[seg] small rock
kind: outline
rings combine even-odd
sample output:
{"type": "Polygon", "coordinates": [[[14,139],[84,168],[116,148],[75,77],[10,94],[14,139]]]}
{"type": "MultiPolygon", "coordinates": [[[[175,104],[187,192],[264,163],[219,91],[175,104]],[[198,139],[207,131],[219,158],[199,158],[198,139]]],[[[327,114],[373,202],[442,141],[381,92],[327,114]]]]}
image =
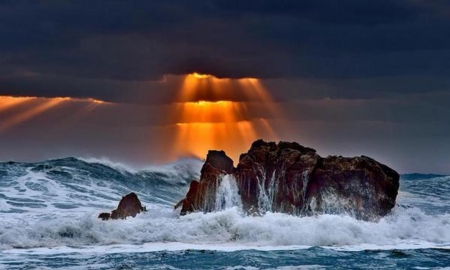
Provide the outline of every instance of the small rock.
{"type": "Polygon", "coordinates": [[[116,219],[124,219],[130,216],[134,217],[139,213],[146,211],[146,208],[142,206],[142,205],[137,195],[133,192],[123,197],[122,198],[117,208],[110,213],[112,214],[106,213],[102,213],[97,217],[103,219],[101,220],[116,219]]]}
{"type": "Polygon", "coordinates": [[[100,214],[99,214],[98,218],[101,218],[103,220],[107,220],[111,218],[111,214],[109,213],[102,213],[100,214]]]}

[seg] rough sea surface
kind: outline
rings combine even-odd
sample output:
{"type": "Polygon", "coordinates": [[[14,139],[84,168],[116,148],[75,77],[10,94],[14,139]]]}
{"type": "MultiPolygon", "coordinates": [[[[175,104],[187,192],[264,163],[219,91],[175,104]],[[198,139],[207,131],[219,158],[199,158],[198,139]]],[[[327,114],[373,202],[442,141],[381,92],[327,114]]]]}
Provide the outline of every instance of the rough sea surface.
{"type": "Polygon", "coordinates": [[[246,216],[241,212],[234,188],[233,179],[226,178],[219,190],[220,207],[213,213],[196,213],[181,217],[178,210],[173,210],[173,205],[185,196],[190,181],[199,177],[202,161],[195,159],[184,159],[172,164],[139,170],[134,170],[123,165],[101,160],[85,160],[68,158],[37,163],[0,163],[0,269],[369,269],[450,269],[450,176],[408,175],[402,176],[397,205],[391,214],[375,222],[357,220],[347,215],[323,215],[300,217],[268,212],[262,216],[246,216]],[[127,220],[103,221],[97,218],[98,214],[116,208],[122,196],[130,192],[135,192],[149,211],[127,220]]]}

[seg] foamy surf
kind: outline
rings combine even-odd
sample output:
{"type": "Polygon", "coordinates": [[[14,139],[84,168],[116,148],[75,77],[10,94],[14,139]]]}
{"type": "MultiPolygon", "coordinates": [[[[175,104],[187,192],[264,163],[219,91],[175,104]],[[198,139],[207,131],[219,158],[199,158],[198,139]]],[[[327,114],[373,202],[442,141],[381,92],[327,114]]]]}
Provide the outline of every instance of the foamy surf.
{"type": "MultiPolygon", "coordinates": [[[[341,252],[350,252],[356,256],[381,252],[387,256],[400,257],[425,251],[445,257],[450,247],[450,214],[448,210],[450,189],[447,184],[449,177],[442,177],[434,180],[441,185],[435,189],[431,179],[402,181],[398,205],[391,214],[375,222],[362,221],[347,215],[320,215],[299,217],[269,211],[259,216],[248,216],[241,210],[233,178],[224,178],[217,194],[216,213],[194,213],[179,217],[179,210],[173,210],[173,205],[185,196],[190,181],[198,176],[201,161],[189,159],[161,167],[135,170],[95,160],[84,161],[71,158],[31,164],[21,163],[3,163],[0,166],[0,186],[0,269],[2,264],[9,269],[19,268],[28,262],[39,267],[64,268],[64,263],[52,265],[56,258],[74,261],[75,269],[83,268],[87,261],[98,268],[106,269],[118,266],[123,259],[144,260],[149,257],[164,261],[160,268],[182,261],[184,257],[193,259],[220,253],[225,262],[236,259],[244,269],[248,266],[244,255],[260,256],[274,269],[281,267],[277,261],[282,260],[290,265],[320,265],[331,256],[343,256],[341,252]],[[97,218],[99,213],[116,207],[122,195],[132,191],[137,193],[149,211],[125,220],[103,221],[97,218]],[[310,259],[300,264],[298,255],[310,259]],[[314,261],[315,256],[323,261],[314,261]]],[[[419,265],[445,266],[441,261],[431,264],[424,259],[419,265]]],[[[200,264],[193,268],[203,268],[200,264]]]]}
{"type": "Polygon", "coordinates": [[[17,248],[57,247],[61,245],[85,248],[89,245],[98,245],[131,244],[140,245],[148,243],[165,243],[172,242],[196,245],[217,246],[233,246],[235,250],[268,247],[281,250],[295,246],[309,247],[313,246],[354,249],[359,246],[366,250],[368,245],[378,249],[401,247],[403,249],[415,248],[441,248],[448,247],[450,240],[450,215],[429,216],[417,209],[397,209],[393,214],[375,222],[360,221],[346,215],[323,215],[307,217],[299,217],[276,213],[267,213],[262,216],[246,216],[236,206],[219,212],[209,213],[195,213],[181,217],[171,209],[152,209],[134,218],[105,222],[98,219],[96,212],[86,213],[82,211],[68,211],[63,214],[34,215],[18,214],[0,219],[3,228],[0,237],[2,250],[17,248]]]}

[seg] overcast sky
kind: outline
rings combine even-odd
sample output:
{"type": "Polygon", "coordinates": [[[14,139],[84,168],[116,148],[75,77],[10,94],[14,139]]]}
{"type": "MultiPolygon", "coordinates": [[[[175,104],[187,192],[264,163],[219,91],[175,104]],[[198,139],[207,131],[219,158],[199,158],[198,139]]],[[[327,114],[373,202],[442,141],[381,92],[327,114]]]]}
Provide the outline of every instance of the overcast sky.
{"type": "MultiPolygon", "coordinates": [[[[321,155],[335,154],[349,156],[366,154],[402,172],[450,173],[450,3],[446,0],[273,0],[227,0],[77,1],[55,0],[29,1],[11,0],[0,2],[0,96],[66,97],[81,98],[79,102],[61,105],[12,126],[5,124],[23,111],[23,106],[0,110],[0,160],[33,161],[65,156],[102,157],[139,166],[173,160],[171,140],[176,140],[169,115],[174,113],[173,105],[185,74],[195,72],[213,74],[220,78],[259,78],[283,112],[283,117],[265,115],[261,104],[248,104],[255,118],[266,117],[278,134],[277,139],[295,141],[318,150],[321,155]],[[93,98],[109,102],[89,109],[85,98],[93,98]]],[[[237,89],[232,99],[245,102],[237,89]]]]}

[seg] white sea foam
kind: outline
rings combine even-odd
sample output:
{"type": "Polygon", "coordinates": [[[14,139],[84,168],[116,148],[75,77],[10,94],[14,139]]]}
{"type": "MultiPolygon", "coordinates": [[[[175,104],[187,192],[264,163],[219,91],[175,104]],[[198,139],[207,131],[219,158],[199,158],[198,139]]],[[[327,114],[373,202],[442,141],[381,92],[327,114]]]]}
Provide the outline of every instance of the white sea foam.
{"type": "Polygon", "coordinates": [[[100,249],[118,248],[110,245],[138,245],[140,250],[145,245],[152,250],[172,250],[174,246],[183,249],[197,246],[201,249],[236,250],[245,249],[286,249],[316,246],[353,250],[369,249],[416,248],[450,248],[450,215],[429,216],[417,209],[399,209],[391,215],[376,222],[360,221],[348,216],[325,215],[306,217],[298,217],[277,213],[267,213],[263,216],[246,216],[237,208],[230,208],[219,212],[209,213],[194,213],[180,218],[174,210],[168,209],[153,209],[148,212],[126,220],[104,221],[97,219],[97,213],[68,212],[64,213],[49,213],[45,215],[17,214],[0,217],[0,248],[5,251],[14,248],[52,248],[64,246],[80,247],[93,246],[91,247],[106,246],[100,249]]]}
{"type": "Polygon", "coordinates": [[[136,174],[149,172],[154,173],[159,173],[163,179],[168,180],[173,179],[171,180],[177,179],[177,180],[190,177],[191,175],[195,175],[199,178],[199,173],[204,162],[197,158],[183,158],[175,162],[163,165],[154,165],[146,166],[139,168],[112,161],[107,158],[79,158],[79,159],[89,163],[95,163],[104,165],[110,167],[119,171],[119,172],[126,173],[136,174]]]}
{"type": "Polygon", "coordinates": [[[147,166],[141,169],[144,171],[150,171],[159,172],[171,175],[181,175],[185,177],[189,176],[190,173],[194,172],[199,175],[199,174],[204,162],[197,158],[183,158],[175,162],[164,165],[152,166],[147,166]]]}
{"type": "MultiPolygon", "coordinates": [[[[160,190],[150,190],[144,194],[143,201],[149,211],[136,217],[123,220],[103,221],[97,218],[100,210],[115,208],[124,189],[125,182],[115,182],[99,179],[92,180],[88,178],[57,180],[53,179],[44,171],[34,171],[29,168],[21,175],[1,184],[0,193],[7,197],[7,201],[23,202],[26,206],[14,206],[4,201],[0,202],[1,211],[8,211],[13,208],[26,209],[26,213],[3,213],[0,217],[0,249],[3,253],[40,252],[44,253],[91,252],[140,252],[162,250],[206,249],[228,251],[247,249],[272,250],[300,249],[315,246],[342,250],[439,248],[450,249],[450,214],[443,212],[436,214],[426,213],[417,207],[398,207],[389,215],[376,222],[357,220],[349,216],[341,215],[323,215],[300,217],[285,214],[268,212],[261,216],[247,216],[241,211],[234,180],[228,176],[224,177],[218,190],[217,212],[209,213],[195,213],[180,217],[178,211],[174,211],[170,203],[160,204],[158,200],[149,200],[154,196],[162,196],[160,190]],[[54,205],[58,203],[77,206],[66,210],[54,205]]],[[[193,161],[184,161],[152,170],[172,175],[189,174],[198,163],[193,161]]],[[[171,200],[180,200],[186,193],[187,185],[181,185],[179,194],[171,200]]],[[[400,199],[407,195],[409,201],[413,202],[415,194],[409,193],[400,193],[400,199]]],[[[163,190],[177,188],[167,184],[163,190]]],[[[65,171],[72,172],[73,168],[64,168],[65,171]]]]}
{"type": "Polygon", "coordinates": [[[79,181],[67,182],[59,181],[49,178],[45,172],[35,172],[29,167],[23,176],[10,180],[8,188],[0,188],[0,192],[9,199],[2,202],[6,205],[0,209],[3,213],[12,209],[18,209],[22,211],[27,211],[48,213],[57,210],[59,205],[59,208],[76,208],[89,205],[103,207],[111,205],[112,201],[105,198],[120,198],[117,194],[117,192],[108,181],[87,181],[83,182],[79,181]]]}
{"type": "MultiPolygon", "coordinates": [[[[158,167],[149,167],[144,170],[135,171],[120,164],[113,164],[103,160],[103,165],[116,169],[119,173],[106,170],[101,167],[92,168],[72,160],[66,164],[63,159],[55,165],[48,165],[37,167],[33,164],[24,164],[19,167],[7,167],[15,176],[0,181],[0,195],[6,199],[0,199],[0,213],[29,212],[37,212],[46,213],[60,210],[77,209],[77,211],[91,211],[95,209],[111,209],[115,207],[122,196],[132,191],[137,193],[143,203],[150,208],[155,207],[172,205],[182,198],[187,191],[189,181],[199,176],[201,161],[192,158],[181,160],[177,162],[158,167]]],[[[98,164],[100,160],[90,159],[91,163],[98,164]]]]}
{"type": "Polygon", "coordinates": [[[131,165],[117,162],[113,161],[106,157],[97,158],[91,157],[79,157],[78,159],[88,163],[95,163],[104,165],[110,167],[119,171],[123,173],[131,173],[133,174],[138,172],[139,170],[140,169],[131,165]]]}
{"type": "Polygon", "coordinates": [[[219,211],[231,208],[233,207],[242,208],[241,200],[235,177],[232,175],[225,175],[221,180],[220,184],[217,190],[216,199],[216,208],[215,206],[216,211],[219,211]]]}

